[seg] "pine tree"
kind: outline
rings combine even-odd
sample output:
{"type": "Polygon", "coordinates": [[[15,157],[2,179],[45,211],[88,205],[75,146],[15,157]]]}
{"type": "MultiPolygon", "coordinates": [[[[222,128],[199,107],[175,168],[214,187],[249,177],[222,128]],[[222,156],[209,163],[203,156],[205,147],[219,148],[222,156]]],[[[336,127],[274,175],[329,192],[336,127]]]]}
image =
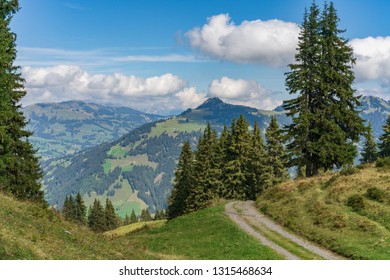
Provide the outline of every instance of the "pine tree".
{"type": "Polygon", "coordinates": [[[13,16],[19,9],[18,1],[2,0],[0,3],[0,40],[1,44],[0,53],[0,189],[13,194],[18,198],[27,199],[44,202],[43,195],[39,181],[42,176],[36,152],[27,139],[32,134],[24,129],[27,123],[23,114],[20,110],[20,101],[26,94],[24,87],[24,81],[20,72],[20,67],[13,65],[16,58],[16,35],[12,33],[9,27],[13,16]]]}
{"type": "Polygon", "coordinates": [[[382,157],[389,157],[390,155],[390,114],[387,119],[386,123],[383,127],[383,134],[380,136],[379,141],[380,139],[379,148],[379,156],[382,157]]]}
{"type": "Polygon", "coordinates": [[[247,193],[247,198],[254,200],[259,193],[263,190],[267,188],[272,185],[272,169],[268,162],[265,145],[261,135],[260,128],[257,122],[255,122],[252,137],[252,143],[250,155],[249,168],[249,176],[250,180],[249,185],[250,186],[249,193],[247,193]]]}
{"type": "Polygon", "coordinates": [[[86,224],[86,207],[84,201],[81,196],[80,193],[77,193],[75,200],[75,211],[74,220],[82,224],[86,224]]]}
{"type": "Polygon", "coordinates": [[[126,213],[123,223],[125,224],[123,225],[127,225],[131,224],[130,218],[127,213],[126,213]]]}
{"type": "Polygon", "coordinates": [[[362,153],[362,157],[360,160],[361,163],[371,163],[377,160],[378,154],[377,147],[376,143],[372,134],[372,126],[370,121],[366,134],[365,135],[365,141],[362,153]]]}
{"type": "Polygon", "coordinates": [[[116,213],[115,215],[115,210],[113,205],[111,201],[107,197],[106,202],[106,204],[104,210],[104,219],[105,225],[104,230],[110,230],[114,229],[118,227],[118,219],[116,213]]]}
{"type": "Polygon", "coordinates": [[[95,199],[93,204],[92,207],[90,207],[88,215],[88,225],[91,230],[98,232],[102,232],[106,229],[105,214],[104,209],[101,203],[98,199],[95,199]]]}
{"type": "Polygon", "coordinates": [[[216,148],[217,160],[219,164],[219,172],[218,185],[216,188],[216,193],[218,197],[222,198],[226,196],[227,192],[226,184],[224,184],[225,180],[225,175],[223,171],[227,161],[227,157],[229,145],[229,142],[231,138],[230,132],[226,125],[224,125],[221,135],[218,141],[218,144],[216,148]]]}
{"type": "Polygon", "coordinates": [[[151,221],[152,219],[152,218],[148,209],[145,210],[144,208],[141,212],[140,221],[144,221],[143,222],[147,221],[151,221]]]}
{"type": "Polygon", "coordinates": [[[67,195],[65,199],[64,204],[62,209],[62,213],[64,218],[69,221],[74,221],[76,216],[76,204],[74,199],[72,195],[67,195]]]}
{"type": "Polygon", "coordinates": [[[138,221],[138,219],[136,215],[135,214],[134,209],[133,209],[130,216],[130,224],[135,223],[139,222],[138,221]]]}
{"type": "Polygon", "coordinates": [[[272,181],[272,185],[282,182],[288,178],[288,173],[286,169],[286,153],[283,144],[284,141],[281,129],[280,129],[275,116],[273,116],[269,125],[266,130],[266,140],[267,144],[266,145],[268,165],[271,167],[272,181]]]}
{"type": "Polygon", "coordinates": [[[287,135],[290,142],[287,147],[289,152],[291,166],[305,167],[306,176],[313,176],[318,174],[319,169],[330,169],[352,163],[356,155],[356,148],[354,144],[359,140],[359,136],[365,131],[363,121],[359,116],[356,107],[360,105],[360,96],[355,97],[352,85],[354,78],[352,67],[355,62],[352,49],[348,44],[348,41],[340,36],[343,31],[338,29],[337,25],[339,20],[332,2],[325,5],[321,16],[317,5],[313,2],[309,13],[305,10],[304,19],[299,39],[298,52],[295,56],[297,63],[289,65],[291,72],[286,73],[286,85],[290,94],[299,94],[297,98],[284,102],[284,107],[288,116],[292,117],[293,123],[286,127],[287,135]]]}
{"type": "Polygon", "coordinates": [[[200,137],[194,159],[193,172],[197,176],[194,176],[194,183],[186,202],[187,206],[187,212],[190,212],[207,207],[211,199],[216,198],[216,183],[218,179],[214,175],[216,160],[216,148],[218,144],[216,132],[211,129],[210,122],[207,126],[202,136],[200,137]]]}
{"type": "Polygon", "coordinates": [[[236,123],[233,119],[231,127],[231,136],[229,141],[229,145],[226,157],[226,163],[224,167],[224,182],[226,189],[225,198],[230,199],[246,199],[247,195],[250,191],[249,172],[249,166],[251,146],[251,136],[249,132],[249,124],[241,114],[236,123]]]}
{"type": "Polygon", "coordinates": [[[183,214],[187,211],[187,200],[190,194],[191,189],[194,183],[193,168],[193,156],[189,142],[185,142],[182,148],[177,167],[175,173],[175,177],[172,190],[171,195],[168,202],[168,214],[169,220],[183,214]]]}

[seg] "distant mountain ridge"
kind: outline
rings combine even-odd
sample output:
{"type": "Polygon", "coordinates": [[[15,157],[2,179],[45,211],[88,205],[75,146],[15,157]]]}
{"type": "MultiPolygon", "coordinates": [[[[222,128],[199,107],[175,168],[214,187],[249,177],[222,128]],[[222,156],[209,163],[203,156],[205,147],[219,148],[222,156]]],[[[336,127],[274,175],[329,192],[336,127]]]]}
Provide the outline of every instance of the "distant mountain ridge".
{"type": "MultiPolygon", "coordinates": [[[[108,197],[112,200],[117,212],[123,216],[134,208],[137,213],[148,206],[152,212],[166,207],[166,202],[172,188],[172,182],[177,161],[183,141],[190,141],[193,149],[208,121],[218,131],[222,130],[223,125],[230,125],[232,118],[238,118],[242,113],[252,126],[254,121],[258,122],[262,131],[267,127],[272,115],[276,116],[280,124],[284,125],[290,122],[282,110],[276,111],[259,110],[250,107],[228,104],[216,98],[212,98],[195,109],[188,109],[178,116],[165,120],[161,120],[141,126],[132,131],[113,142],[103,144],[64,158],[47,162],[44,166],[45,177],[43,181],[45,185],[46,197],[51,204],[60,206],[67,194],[74,194],[80,191],[87,203],[91,203],[96,198],[103,200],[108,197]]],[[[381,134],[381,128],[390,112],[388,109],[389,103],[376,97],[365,97],[362,101],[362,117],[373,122],[373,126],[378,128],[375,132],[376,136],[381,134]]]]}
{"type": "Polygon", "coordinates": [[[157,120],[164,117],[158,115],[148,114],[126,107],[117,107],[101,105],[79,101],[67,101],[59,103],[40,103],[31,105],[21,109],[29,122],[27,129],[34,133],[30,140],[43,160],[51,159],[75,153],[84,149],[92,147],[102,143],[112,141],[141,125],[157,120]]]}

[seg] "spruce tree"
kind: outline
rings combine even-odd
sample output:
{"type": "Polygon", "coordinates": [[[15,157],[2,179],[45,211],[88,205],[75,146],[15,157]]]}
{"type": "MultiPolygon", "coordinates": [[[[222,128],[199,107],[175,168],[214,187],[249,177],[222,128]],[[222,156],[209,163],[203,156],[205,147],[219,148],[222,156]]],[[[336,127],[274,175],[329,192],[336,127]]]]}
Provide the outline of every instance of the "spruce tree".
{"type": "Polygon", "coordinates": [[[176,170],[175,175],[172,192],[168,202],[168,214],[169,220],[183,214],[187,211],[187,200],[190,194],[191,189],[194,183],[193,168],[193,156],[189,142],[187,141],[183,145],[176,170]]]}
{"type": "Polygon", "coordinates": [[[76,204],[74,199],[72,195],[67,195],[64,202],[62,210],[62,214],[65,219],[69,221],[74,221],[76,216],[76,204]]]}
{"type": "Polygon", "coordinates": [[[86,207],[84,201],[81,196],[80,193],[77,193],[75,200],[75,215],[74,220],[79,223],[84,224],[86,224],[86,207]]]}
{"type": "Polygon", "coordinates": [[[250,155],[249,168],[249,191],[247,194],[247,198],[250,199],[255,200],[257,195],[262,191],[272,185],[272,169],[268,162],[267,156],[266,149],[264,142],[261,135],[260,128],[257,122],[255,122],[253,131],[252,136],[252,143],[250,155]]]}
{"type": "Polygon", "coordinates": [[[135,216],[135,212],[134,209],[133,209],[130,216],[130,223],[137,223],[138,221],[138,219],[136,215],[135,216]]]}
{"type": "Polygon", "coordinates": [[[141,212],[140,221],[146,222],[147,221],[151,221],[152,219],[152,218],[148,209],[145,210],[144,208],[141,212]]]}
{"type": "Polygon", "coordinates": [[[218,183],[219,183],[216,189],[217,196],[222,198],[226,196],[227,192],[226,184],[224,183],[225,181],[225,177],[224,168],[226,164],[229,145],[229,142],[231,138],[230,132],[226,125],[224,125],[221,135],[218,141],[218,146],[216,147],[217,159],[217,160],[219,164],[219,174],[218,183]]]}
{"type": "Polygon", "coordinates": [[[216,198],[216,183],[219,179],[215,177],[216,151],[218,143],[215,131],[212,130],[209,122],[208,124],[199,140],[197,148],[195,152],[193,172],[194,176],[194,183],[186,202],[187,206],[187,212],[190,212],[207,207],[211,199],[216,198]]]}
{"type": "Polygon", "coordinates": [[[118,219],[116,213],[115,215],[115,210],[113,205],[110,199],[107,198],[106,200],[106,204],[104,210],[104,219],[105,225],[104,230],[110,230],[114,229],[118,227],[118,219]]]}
{"type": "Polygon", "coordinates": [[[365,141],[362,153],[362,157],[360,160],[361,163],[370,163],[375,162],[378,156],[377,146],[372,133],[372,126],[370,121],[366,134],[365,135],[365,141]]]}
{"type": "Polygon", "coordinates": [[[126,212],[126,214],[123,222],[125,226],[126,225],[128,225],[132,222],[130,222],[130,218],[126,212]]]}
{"type": "Polygon", "coordinates": [[[290,142],[287,147],[290,155],[290,165],[305,167],[306,176],[313,176],[318,174],[319,169],[326,170],[352,163],[356,155],[356,148],[354,144],[359,140],[359,136],[364,132],[365,128],[356,108],[360,105],[360,96],[354,96],[352,85],[354,78],[352,67],[355,62],[352,48],[348,45],[348,41],[340,36],[343,31],[337,28],[339,19],[332,3],[329,5],[325,4],[321,16],[318,6],[313,2],[309,12],[305,11],[304,20],[299,37],[298,52],[295,57],[297,63],[289,65],[291,71],[286,74],[286,85],[290,94],[298,94],[297,98],[284,102],[284,107],[288,116],[292,116],[292,124],[286,127],[287,135],[290,142]]]}
{"type": "Polygon", "coordinates": [[[92,207],[90,207],[88,215],[88,225],[91,230],[98,232],[102,232],[106,229],[105,214],[104,209],[101,203],[98,199],[95,199],[93,204],[92,207]]]}
{"type": "Polygon", "coordinates": [[[33,148],[28,139],[32,134],[24,129],[27,123],[23,114],[20,110],[21,106],[20,101],[26,94],[24,87],[24,81],[20,72],[20,67],[13,65],[16,58],[16,35],[10,31],[10,26],[13,15],[19,10],[19,5],[17,0],[0,0],[0,40],[1,44],[0,53],[0,189],[13,194],[18,198],[27,199],[44,202],[43,196],[43,192],[39,181],[42,176],[35,150],[33,148]]]}
{"type": "Polygon", "coordinates": [[[382,157],[389,157],[390,155],[390,114],[387,119],[386,123],[383,127],[383,134],[380,136],[379,141],[380,139],[379,148],[379,156],[382,157]]]}
{"type": "Polygon", "coordinates": [[[237,122],[233,119],[231,129],[231,137],[230,135],[229,145],[226,157],[226,163],[224,167],[224,182],[226,189],[225,198],[230,199],[246,199],[247,195],[250,191],[249,172],[249,168],[251,145],[251,136],[249,132],[249,124],[241,114],[237,122]]]}
{"type": "Polygon", "coordinates": [[[284,141],[281,129],[280,129],[275,116],[273,116],[269,125],[266,130],[266,140],[267,144],[266,145],[268,166],[272,167],[271,168],[271,172],[272,176],[271,180],[273,185],[282,182],[288,178],[288,173],[286,167],[286,158],[287,158],[283,143],[284,141]]]}

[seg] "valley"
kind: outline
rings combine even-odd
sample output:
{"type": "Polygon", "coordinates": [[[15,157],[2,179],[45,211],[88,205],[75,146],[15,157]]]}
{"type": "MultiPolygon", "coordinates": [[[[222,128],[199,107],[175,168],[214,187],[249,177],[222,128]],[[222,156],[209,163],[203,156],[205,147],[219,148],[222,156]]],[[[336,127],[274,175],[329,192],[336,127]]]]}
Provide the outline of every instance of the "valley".
{"type": "MultiPolygon", "coordinates": [[[[194,109],[189,109],[175,117],[146,124],[129,132],[117,140],[104,143],[68,156],[42,161],[44,173],[43,182],[47,199],[51,205],[61,206],[66,195],[81,192],[88,206],[96,197],[102,201],[109,197],[113,202],[117,213],[123,217],[134,209],[137,214],[148,207],[152,212],[166,208],[166,202],[172,188],[172,181],[181,146],[184,141],[190,141],[193,149],[208,121],[219,133],[225,125],[230,125],[231,119],[238,118],[241,114],[252,124],[257,121],[263,134],[270,121],[271,116],[275,115],[282,126],[291,122],[279,108],[273,111],[258,110],[253,108],[225,103],[215,97],[194,109]]],[[[376,139],[382,132],[382,127],[390,111],[390,103],[380,98],[366,96],[362,98],[361,115],[366,121],[370,121],[373,125],[373,133],[376,139]]]]}

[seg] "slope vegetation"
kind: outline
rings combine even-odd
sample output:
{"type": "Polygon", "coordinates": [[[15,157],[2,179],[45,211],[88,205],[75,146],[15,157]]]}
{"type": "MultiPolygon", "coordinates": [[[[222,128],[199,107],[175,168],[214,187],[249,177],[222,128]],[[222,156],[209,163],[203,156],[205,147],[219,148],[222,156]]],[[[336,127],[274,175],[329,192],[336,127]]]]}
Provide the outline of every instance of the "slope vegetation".
{"type": "Polygon", "coordinates": [[[108,141],[112,141],[129,132],[135,128],[147,123],[155,121],[161,118],[161,116],[143,113],[132,109],[124,107],[106,106],[78,101],[68,101],[59,103],[46,103],[34,104],[23,108],[23,112],[29,122],[27,128],[35,134],[29,139],[43,160],[51,159],[62,156],[73,154],[83,149],[89,148],[108,141]]]}
{"type": "Polygon", "coordinates": [[[125,259],[281,259],[279,255],[267,247],[260,245],[257,241],[240,230],[224,213],[222,205],[180,217],[167,223],[160,221],[130,225],[105,234],[97,234],[82,226],[65,221],[53,211],[29,202],[21,202],[0,193],[0,259],[106,259],[110,260],[125,259]]]}
{"type": "Polygon", "coordinates": [[[46,162],[43,166],[45,175],[44,180],[46,198],[51,205],[57,205],[61,206],[67,194],[81,193],[88,205],[96,198],[103,201],[108,197],[113,203],[118,214],[124,216],[134,210],[138,214],[148,206],[151,213],[166,208],[166,202],[172,188],[172,182],[177,162],[183,143],[188,140],[194,148],[207,123],[210,122],[213,128],[221,131],[224,125],[230,125],[232,118],[238,118],[242,113],[251,124],[256,120],[263,129],[269,124],[271,115],[277,115],[279,121],[284,124],[288,119],[281,113],[269,111],[262,111],[249,107],[227,104],[216,98],[211,98],[196,109],[190,109],[178,116],[167,120],[146,124],[133,130],[116,141],[82,151],[75,155],[46,162]]]}
{"type": "Polygon", "coordinates": [[[371,166],[365,167],[362,166],[339,173],[322,175],[318,177],[287,182],[264,192],[257,200],[257,207],[266,214],[282,225],[303,236],[345,257],[355,259],[390,259],[390,170],[371,166]]]}

